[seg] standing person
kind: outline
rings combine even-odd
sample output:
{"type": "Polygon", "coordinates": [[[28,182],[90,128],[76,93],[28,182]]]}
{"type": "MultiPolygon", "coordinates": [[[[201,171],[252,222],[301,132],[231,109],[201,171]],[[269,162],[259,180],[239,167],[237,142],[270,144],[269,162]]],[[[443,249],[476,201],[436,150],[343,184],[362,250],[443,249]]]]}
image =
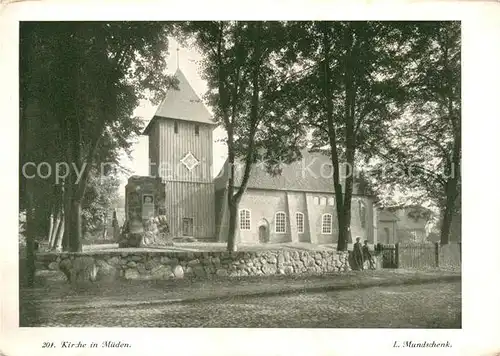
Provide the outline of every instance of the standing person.
{"type": "Polygon", "coordinates": [[[363,270],[363,257],[362,246],[360,242],[360,237],[356,237],[356,242],[353,247],[353,258],[356,269],[357,270],[363,270]]]}
{"type": "Polygon", "coordinates": [[[369,263],[369,268],[371,269],[375,269],[374,264],[373,258],[369,249],[368,242],[368,240],[365,240],[362,249],[363,257],[364,261],[368,261],[369,263]]]}

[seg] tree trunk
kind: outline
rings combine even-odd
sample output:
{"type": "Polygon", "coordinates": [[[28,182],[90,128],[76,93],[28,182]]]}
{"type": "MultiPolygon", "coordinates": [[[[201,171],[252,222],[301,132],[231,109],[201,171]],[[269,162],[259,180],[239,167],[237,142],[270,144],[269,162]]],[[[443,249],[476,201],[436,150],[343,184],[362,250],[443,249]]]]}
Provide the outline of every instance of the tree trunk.
{"type": "MultiPolygon", "coordinates": [[[[22,177],[20,183],[24,183],[24,191],[20,191],[23,195],[26,208],[26,224],[25,228],[26,248],[25,270],[22,276],[26,278],[27,287],[33,287],[35,274],[35,261],[34,220],[33,179],[29,179],[22,177]]],[[[30,122],[33,118],[27,116],[27,109],[28,105],[33,98],[29,95],[29,82],[26,78],[27,76],[20,76],[20,135],[20,165],[22,165],[30,160],[30,155],[33,149],[31,136],[33,134],[30,122]]],[[[25,36],[20,42],[20,68],[21,72],[29,73],[31,53],[33,47],[31,32],[34,26],[27,23],[25,29],[25,36]]]]}
{"type": "Polygon", "coordinates": [[[25,233],[26,235],[26,282],[28,287],[33,287],[34,283],[35,269],[35,240],[34,213],[34,209],[33,196],[28,183],[27,194],[26,225],[25,233]]]}
{"type": "Polygon", "coordinates": [[[227,188],[228,192],[227,197],[227,203],[229,214],[229,221],[227,243],[227,251],[236,251],[236,224],[237,204],[235,204],[234,195],[235,169],[234,164],[235,158],[233,148],[233,143],[232,130],[230,127],[228,130],[228,162],[229,176],[227,188]]]}
{"type": "Polygon", "coordinates": [[[71,205],[72,200],[73,186],[71,178],[71,173],[68,177],[68,184],[65,184],[64,201],[64,231],[62,242],[62,251],[69,251],[69,242],[71,238],[71,231],[72,203],[71,205]]]}
{"type": "MultiPolygon", "coordinates": [[[[232,165],[231,166],[231,176],[232,178],[230,182],[231,190],[228,196],[230,219],[229,217],[228,242],[228,251],[236,251],[236,228],[238,220],[238,207],[242,197],[246,190],[253,162],[255,147],[255,136],[259,120],[258,114],[259,110],[259,92],[260,58],[261,54],[260,45],[260,29],[261,23],[258,22],[254,24],[254,52],[252,60],[253,69],[252,70],[252,95],[250,113],[249,141],[245,158],[245,164],[244,173],[239,187],[237,193],[233,195],[234,187],[234,162],[235,158],[233,153],[231,156],[232,165]]],[[[231,132],[231,145],[227,145],[233,150],[232,129],[231,132]]]]}
{"type": "Polygon", "coordinates": [[[337,145],[337,134],[334,122],[333,111],[333,105],[331,91],[331,71],[330,67],[331,63],[330,50],[331,47],[329,34],[331,30],[330,26],[325,22],[323,25],[323,34],[324,86],[324,95],[326,115],[332,167],[333,165],[333,185],[335,194],[338,229],[337,251],[343,251],[347,250],[347,243],[348,229],[345,218],[344,209],[344,202],[343,191],[340,179],[340,166],[337,145]]]}
{"type": "Polygon", "coordinates": [[[55,218],[54,224],[50,238],[49,245],[49,249],[52,250],[55,248],[56,244],[57,235],[60,228],[61,220],[61,211],[59,210],[55,218]]]}
{"type": "Polygon", "coordinates": [[[446,199],[446,203],[443,215],[440,237],[440,245],[444,245],[449,243],[449,236],[452,219],[452,214],[451,214],[453,202],[452,203],[448,196],[446,199]]]}
{"type": "Polygon", "coordinates": [[[108,225],[108,213],[106,212],[103,217],[103,230],[102,239],[105,240],[107,239],[108,228],[107,223],[108,225]]]}
{"type": "MultiPolygon", "coordinates": [[[[447,112],[450,122],[454,138],[451,158],[447,163],[450,176],[447,180],[445,186],[445,191],[446,195],[445,206],[441,228],[440,241],[441,245],[449,244],[450,234],[453,218],[455,211],[456,201],[459,193],[458,188],[461,172],[460,173],[461,161],[461,122],[460,115],[455,112],[454,101],[455,100],[453,86],[456,84],[452,77],[452,70],[449,66],[449,49],[453,46],[449,41],[448,30],[444,30],[444,53],[443,64],[446,82],[447,98],[447,112]]],[[[461,100],[458,97],[458,102],[461,100]]]]}
{"type": "Polygon", "coordinates": [[[354,179],[354,161],[355,151],[354,146],[353,117],[351,116],[346,119],[346,158],[345,187],[345,192],[343,204],[343,214],[344,234],[345,245],[347,246],[349,241],[351,237],[350,229],[351,219],[351,211],[352,195],[354,179]]]}
{"type": "Polygon", "coordinates": [[[65,228],[65,220],[63,212],[61,215],[61,219],[59,225],[58,231],[54,241],[54,245],[53,249],[58,250],[58,251],[62,250],[62,244],[65,228]]]}
{"type": "Polygon", "coordinates": [[[343,211],[343,204],[342,202],[339,206],[337,202],[337,210],[336,208],[337,213],[339,229],[338,234],[337,250],[340,251],[346,251],[348,246],[348,227],[346,223],[345,222],[345,217],[343,211]]]}
{"type": "Polygon", "coordinates": [[[49,250],[53,242],[53,238],[54,232],[53,234],[54,229],[57,229],[57,227],[55,227],[56,223],[57,223],[56,218],[54,215],[54,213],[51,213],[49,219],[49,225],[48,240],[48,244],[49,250]]]}
{"type": "Polygon", "coordinates": [[[448,179],[446,186],[446,198],[441,228],[440,240],[441,246],[449,243],[451,227],[455,210],[456,201],[457,197],[457,191],[458,179],[456,176],[448,179]]]}
{"type": "Polygon", "coordinates": [[[228,239],[227,250],[231,252],[233,252],[237,251],[236,238],[237,213],[238,207],[232,201],[229,205],[229,218],[228,235],[228,239]]]}
{"type": "Polygon", "coordinates": [[[344,64],[344,84],[345,90],[344,113],[344,119],[346,124],[345,133],[346,157],[345,186],[344,204],[343,208],[345,236],[344,237],[346,246],[351,236],[350,230],[351,218],[351,203],[354,178],[355,140],[355,113],[356,91],[355,80],[354,76],[355,56],[353,47],[354,39],[354,29],[349,23],[345,29],[344,44],[345,53],[344,64]]]}
{"type": "Polygon", "coordinates": [[[70,217],[71,222],[70,229],[71,227],[71,232],[69,236],[69,252],[82,252],[81,235],[81,229],[82,225],[81,218],[81,201],[75,199],[72,201],[71,214],[71,219],[70,217]]]}

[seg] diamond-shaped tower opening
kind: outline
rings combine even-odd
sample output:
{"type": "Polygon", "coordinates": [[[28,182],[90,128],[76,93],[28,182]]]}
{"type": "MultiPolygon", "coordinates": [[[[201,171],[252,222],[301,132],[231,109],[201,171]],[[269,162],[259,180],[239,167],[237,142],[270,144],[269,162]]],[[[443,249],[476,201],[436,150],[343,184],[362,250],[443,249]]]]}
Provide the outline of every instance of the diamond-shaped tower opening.
{"type": "Polygon", "coordinates": [[[193,170],[200,162],[199,161],[190,151],[181,161],[184,165],[189,171],[193,170]]]}

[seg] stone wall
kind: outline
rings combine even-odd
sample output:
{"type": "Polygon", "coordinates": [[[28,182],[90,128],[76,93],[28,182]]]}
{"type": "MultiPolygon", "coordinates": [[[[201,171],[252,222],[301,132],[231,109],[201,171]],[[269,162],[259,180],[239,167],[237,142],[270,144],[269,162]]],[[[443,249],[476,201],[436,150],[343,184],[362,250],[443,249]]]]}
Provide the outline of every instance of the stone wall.
{"type": "Polygon", "coordinates": [[[37,270],[58,270],[64,273],[69,279],[80,278],[95,280],[116,279],[170,279],[191,278],[210,279],[214,277],[237,277],[250,276],[306,274],[320,274],[328,272],[336,272],[340,273],[350,271],[347,252],[322,251],[318,252],[298,251],[278,251],[244,252],[199,252],[195,253],[154,251],[122,252],[107,252],[103,251],[88,253],[43,253],[37,255],[37,270]]]}

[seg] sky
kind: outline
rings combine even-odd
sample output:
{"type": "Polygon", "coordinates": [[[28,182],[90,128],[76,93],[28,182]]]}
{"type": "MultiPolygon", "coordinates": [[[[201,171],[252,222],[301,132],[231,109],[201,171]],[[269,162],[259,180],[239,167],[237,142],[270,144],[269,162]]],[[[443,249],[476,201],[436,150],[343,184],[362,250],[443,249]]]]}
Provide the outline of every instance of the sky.
{"type": "MultiPolygon", "coordinates": [[[[200,78],[200,69],[197,63],[202,59],[201,54],[192,48],[187,48],[179,47],[178,63],[180,68],[199,97],[202,99],[207,89],[206,82],[200,78]]],[[[149,174],[148,163],[148,136],[141,136],[133,140],[134,142],[131,160],[123,154],[120,164],[132,171],[132,175],[145,176],[149,174]]],[[[227,147],[222,143],[214,141],[225,137],[225,131],[219,127],[213,131],[214,146],[213,155],[214,176],[219,172],[227,156],[227,147]]],[[[134,111],[134,115],[141,117],[144,121],[144,128],[155,114],[158,106],[154,106],[148,101],[142,101],[140,106],[134,111]]],[[[172,74],[177,70],[177,52],[178,44],[173,38],[169,38],[169,56],[167,59],[167,73],[172,74]]],[[[124,195],[125,186],[127,183],[128,176],[124,174],[121,178],[120,194],[124,195]]]]}

